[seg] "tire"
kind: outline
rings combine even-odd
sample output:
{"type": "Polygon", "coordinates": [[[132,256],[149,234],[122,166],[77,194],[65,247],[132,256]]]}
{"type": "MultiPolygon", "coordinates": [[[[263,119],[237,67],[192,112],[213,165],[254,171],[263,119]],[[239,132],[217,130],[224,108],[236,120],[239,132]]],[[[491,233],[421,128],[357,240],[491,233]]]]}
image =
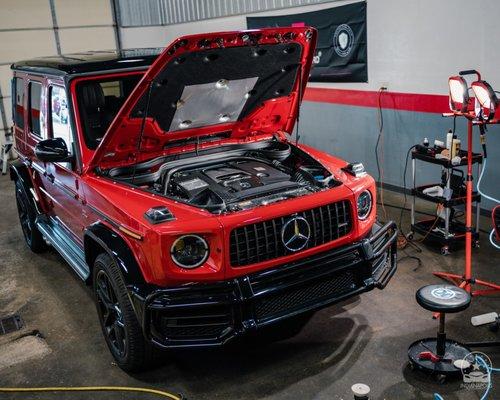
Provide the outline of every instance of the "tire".
{"type": "Polygon", "coordinates": [[[95,259],[93,271],[93,289],[97,311],[103,334],[107,344],[118,366],[126,372],[139,372],[152,367],[152,348],[145,338],[132,306],[120,271],[114,260],[108,254],[102,253],[95,259]]]}
{"type": "Polygon", "coordinates": [[[29,248],[35,253],[42,253],[47,249],[47,245],[42,235],[36,225],[36,211],[26,193],[24,188],[19,180],[16,180],[15,185],[16,201],[20,223],[25,240],[29,248]]]}

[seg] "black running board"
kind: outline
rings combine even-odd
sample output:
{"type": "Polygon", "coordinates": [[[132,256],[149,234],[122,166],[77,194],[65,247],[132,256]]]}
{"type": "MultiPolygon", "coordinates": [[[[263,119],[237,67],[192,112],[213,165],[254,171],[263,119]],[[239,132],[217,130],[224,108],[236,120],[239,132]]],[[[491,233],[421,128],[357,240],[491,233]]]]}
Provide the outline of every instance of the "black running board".
{"type": "Polygon", "coordinates": [[[82,280],[87,280],[90,275],[90,270],[85,260],[84,253],[80,246],[56,223],[58,222],[41,215],[37,217],[36,224],[40,232],[44,237],[60,254],[75,271],[82,280]]]}

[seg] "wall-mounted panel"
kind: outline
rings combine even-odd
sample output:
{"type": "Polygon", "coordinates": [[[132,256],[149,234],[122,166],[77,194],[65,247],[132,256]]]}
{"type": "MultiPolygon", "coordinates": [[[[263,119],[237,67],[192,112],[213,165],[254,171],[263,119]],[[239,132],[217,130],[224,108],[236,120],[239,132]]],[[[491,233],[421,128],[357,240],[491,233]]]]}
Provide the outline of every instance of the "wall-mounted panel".
{"type": "Polygon", "coordinates": [[[62,53],[71,53],[92,50],[104,50],[115,49],[116,47],[114,32],[112,27],[99,27],[97,28],[84,28],[64,29],[59,32],[61,44],[62,53]]]}
{"type": "Polygon", "coordinates": [[[54,38],[54,34],[52,30],[24,30],[22,31],[8,31],[0,32],[0,64],[5,63],[9,63],[20,60],[41,56],[52,55],[57,53],[54,38]]]}
{"type": "Polygon", "coordinates": [[[112,25],[112,21],[111,4],[110,0],[87,0],[83,1],[79,0],[54,0],[58,25],[61,27],[78,26],[112,25]]]}
{"type": "Polygon", "coordinates": [[[3,30],[25,28],[29,27],[30,28],[52,27],[52,22],[49,5],[49,0],[42,1],[38,0],[1,0],[0,23],[0,29],[3,30]],[[39,5],[44,2],[43,6],[39,5]]]}

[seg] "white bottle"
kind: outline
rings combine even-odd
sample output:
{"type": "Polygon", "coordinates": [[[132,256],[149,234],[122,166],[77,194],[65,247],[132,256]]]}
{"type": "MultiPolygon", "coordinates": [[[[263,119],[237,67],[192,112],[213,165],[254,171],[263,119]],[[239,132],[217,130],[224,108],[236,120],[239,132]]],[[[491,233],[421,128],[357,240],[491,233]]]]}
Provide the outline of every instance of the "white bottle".
{"type": "Polygon", "coordinates": [[[453,137],[453,133],[451,129],[450,129],[447,134],[446,139],[446,148],[449,150],[451,150],[453,137]]]}

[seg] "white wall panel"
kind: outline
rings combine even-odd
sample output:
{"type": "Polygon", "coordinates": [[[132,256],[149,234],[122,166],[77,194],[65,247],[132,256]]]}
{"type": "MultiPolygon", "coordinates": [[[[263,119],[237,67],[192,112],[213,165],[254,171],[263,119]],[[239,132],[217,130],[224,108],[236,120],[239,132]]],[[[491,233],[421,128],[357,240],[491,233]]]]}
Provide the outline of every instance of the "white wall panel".
{"type": "Polygon", "coordinates": [[[52,22],[48,0],[0,0],[0,29],[24,28],[29,27],[52,27],[52,22]]]}
{"type": "MultiPolygon", "coordinates": [[[[10,96],[10,81],[12,74],[12,70],[11,72],[10,66],[6,65],[2,66],[0,66],[0,86],[2,93],[3,96],[10,96]]],[[[1,131],[0,134],[1,136],[1,131]]]]}
{"type": "Polygon", "coordinates": [[[60,27],[90,25],[112,25],[112,15],[111,11],[110,0],[54,0],[58,24],[60,27]]]}
{"type": "Polygon", "coordinates": [[[8,31],[0,32],[0,63],[17,61],[23,59],[46,55],[51,55],[56,53],[56,48],[54,40],[54,35],[52,30],[45,30],[33,31],[29,30],[27,31],[8,31]]]}
{"type": "MultiPolygon", "coordinates": [[[[3,96],[11,96],[11,88],[10,81],[12,73],[9,66],[0,66],[0,84],[1,92],[3,96]]],[[[3,105],[4,103],[4,108],[6,115],[7,122],[7,126],[11,126],[11,98],[4,98],[3,105]]],[[[2,130],[0,130],[0,140],[0,144],[3,143],[3,139],[4,135],[2,130]]],[[[2,119],[0,116],[0,129],[2,128],[2,119]]]]}
{"type": "Polygon", "coordinates": [[[100,28],[78,28],[61,30],[59,33],[60,37],[62,53],[72,53],[81,51],[115,49],[116,47],[113,28],[98,27],[100,28]]]}
{"type": "MultiPolygon", "coordinates": [[[[9,97],[7,100],[6,98],[4,102],[5,106],[6,118],[7,122],[7,126],[12,126],[12,115],[11,100],[9,97]]],[[[2,138],[2,142],[3,144],[3,140],[2,138]]],[[[2,136],[4,136],[3,134],[2,136]]]]}

